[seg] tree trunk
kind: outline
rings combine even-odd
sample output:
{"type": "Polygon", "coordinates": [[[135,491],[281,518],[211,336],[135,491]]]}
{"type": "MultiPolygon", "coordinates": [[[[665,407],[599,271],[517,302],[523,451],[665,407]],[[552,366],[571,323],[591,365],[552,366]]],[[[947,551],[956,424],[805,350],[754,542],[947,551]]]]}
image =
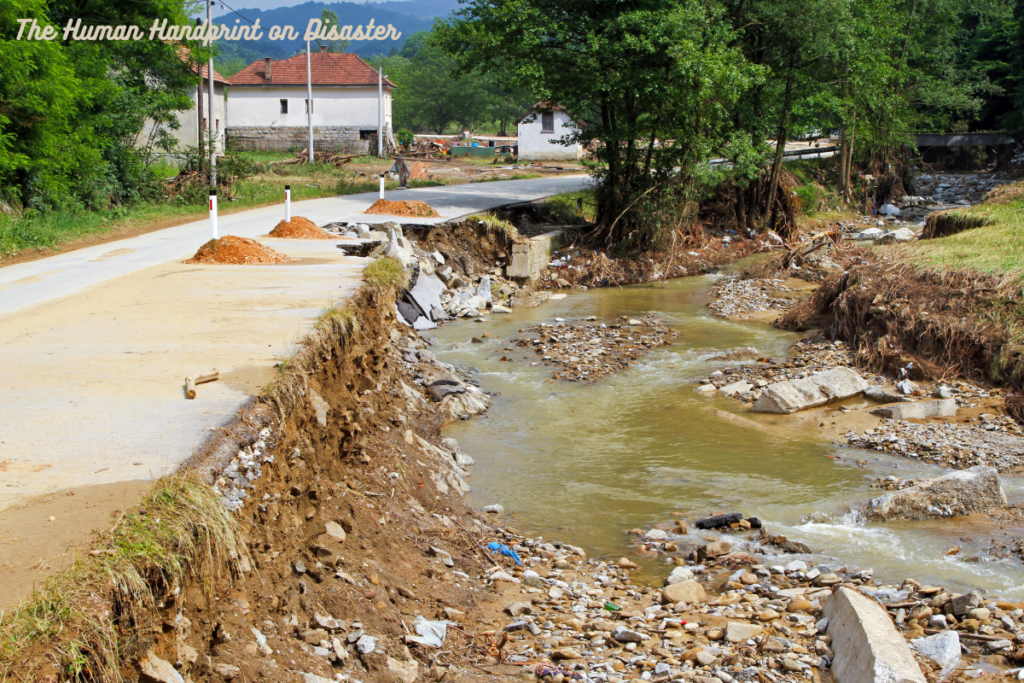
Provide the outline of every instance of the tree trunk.
{"type": "Polygon", "coordinates": [[[847,187],[849,178],[845,171],[847,167],[847,142],[847,128],[842,128],[840,135],[840,144],[838,168],[838,173],[837,188],[841,196],[845,199],[847,192],[847,187]]]}
{"type": "Polygon", "coordinates": [[[787,78],[784,101],[777,134],[776,153],[771,172],[768,193],[768,200],[766,204],[766,210],[771,218],[770,225],[775,228],[775,215],[774,206],[777,195],[777,189],[783,163],[786,139],[788,132],[788,121],[793,84],[792,67],[787,78]]]}
{"type": "Polygon", "coordinates": [[[737,186],[736,189],[736,200],[735,202],[736,218],[738,226],[741,231],[746,227],[747,220],[746,213],[746,204],[745,191],[743,187],[737,186]]]}

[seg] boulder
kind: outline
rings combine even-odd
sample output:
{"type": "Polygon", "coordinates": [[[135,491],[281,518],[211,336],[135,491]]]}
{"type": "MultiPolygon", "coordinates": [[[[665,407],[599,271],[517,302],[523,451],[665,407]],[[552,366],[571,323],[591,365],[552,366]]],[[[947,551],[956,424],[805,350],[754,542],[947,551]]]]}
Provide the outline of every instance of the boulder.
{"type": "Polygon", "coordinates": [[[835,654],[831,672],[837,683],[925,683],[925,679],[906,642],[894,626],[888,614],[878,603],[850,588],[842,587],[835,591],[823,606],[823,612],[828,621],[827,632],[831,637],[831,648],[835,654]]]}
{"type": "Polygon", "coordinates": [[[857,240],[874,240],[880,237],[884,234],[884,231],[876,227],[872,227],[857,233],[853,238],[857,240]]]}
{"type": "Polygon", "coordinates": [[[883,206],[878,209],[878,213],[883,215],[896,216],[900,216],[902,213],[900,209],[896,206],[892,204],[883,204],[883,206]]]}
{"type": "Polygon", "coordinates": [[[903,242],[913,241],[917,236],[915,232],[909,229],[904,227],[890,233],[890,234],[896,241],[903,242]]]}
{"type": "Polygon", "coordinates": [[[689,579],[666,586],[662,592],[665,603],[677,604],[683,602],[689,605],[698,604],[704,602],[707,597],[706,591],[700,583],[693,579],[689,579]]]}
{"type": "Polygon", "coordinates": [[[732,551],[732,544],[727,540],[719,540],[707,544],[704,549],[705,553],[710,557],[717,557],[728,554],[732,551]]]}
{"type": "Polygon", "coordinates": [[[870,501],[865,512],[870,519],[880,520],[901,519],[907,520],[957,516],[987,510],[1007,503],[1003,492],[997,470],[988,466],[975,466],[965,470],[957,471],[901,490],[889,492],[870,501]]]}
{"type": "Polygon", "coordinates": [[[740,512],[716,515],[694,522],[694,527],[698,529],[711,529],[725,527],[740,521],[743,517],[740,512]]]}
{"type": "Polygon", "coordinates": [[[956,415],[957,411],[956,399],[951,398],[937,400],[916,402],[901,402],[890,405],[884,405],[872,410],[872,414],[896,420],[923,419],[934,417],[951,417],[956,415]]]}
{"type": "Polygon", "coordinates": [[[694,575],[692,571],[686,567],[680,567],[675,568],[666,579],[665,584],[667,586],[672,585],[693,579],[694,575]]]}
{"type": "Polygon", "coordinates": [[[862,392],[869,387],[868,383],[854,371],[845,367],[839,367],[801,379],[788,380],[772,384],[764,389],[761,396],[750,410],[754,412],[780,413],[787,414],[814,407],[853,396],[862,392]]]}

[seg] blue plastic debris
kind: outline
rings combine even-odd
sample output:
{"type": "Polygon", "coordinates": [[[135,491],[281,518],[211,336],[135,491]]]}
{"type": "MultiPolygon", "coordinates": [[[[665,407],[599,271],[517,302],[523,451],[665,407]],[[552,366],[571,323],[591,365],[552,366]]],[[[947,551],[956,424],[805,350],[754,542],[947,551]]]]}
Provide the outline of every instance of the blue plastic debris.
{"type": "Polygon", "coordinates": [[[517,565],[521,565],[521,559],[517,553],[506,545],[496,542],[492,542],[487,545],[488,549],[492,551],[511,558],[515,561],[517,565]]]}

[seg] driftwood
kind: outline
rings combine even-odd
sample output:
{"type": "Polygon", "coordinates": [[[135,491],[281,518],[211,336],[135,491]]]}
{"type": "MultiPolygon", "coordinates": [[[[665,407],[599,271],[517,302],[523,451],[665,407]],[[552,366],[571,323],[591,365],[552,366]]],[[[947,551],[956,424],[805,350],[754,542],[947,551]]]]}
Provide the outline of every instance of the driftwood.
{"type": "MultiPolygon", "coordinates": [[[[331,164],[341,168],[350,163],[357,155],[338,155],[331,152],[321,151],[314,151],[314,163],[331,164]]],[[[303,165],[309,163],[308,148],[305,148],[290,159],[273,162],[272,166],[293,165],[303,165]]]]}
{"type": "Polygon", "coordinates": [[[190,376],[185,378],[185,391],[187,399],[194,399],[196,396],[195,386],[201,384],[202,384],[219,380],[219,371],[214,369],[211,373],[194,377],[190,376]]]}

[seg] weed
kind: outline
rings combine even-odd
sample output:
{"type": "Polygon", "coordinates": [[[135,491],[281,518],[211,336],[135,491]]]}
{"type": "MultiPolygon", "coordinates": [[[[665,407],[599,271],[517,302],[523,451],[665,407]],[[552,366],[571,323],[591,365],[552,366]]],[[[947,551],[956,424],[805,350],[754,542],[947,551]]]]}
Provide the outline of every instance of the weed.
{"type": "Polygon", "coordinates": [[[408,275],[399,261],[391,257],[381,256],[370,263],[363,269],[363,282],[371,288],[383,290],[391,290],[397,294],[408,286],[408,275]]]}
{"type": "Polygon", "coordinates": [[[569,225],[579,225],[593,222],[596,217],[596,197],[594,191],[588,189],[553,196],[545,201],[544,205],[555,222],[569,225]]]}
{"type": "Polygon", "coordinates": [[[476,220],[483,224],[489,234],[497,234],[501,235],[509,242],[514,242],[519,236],[517,228],[512,224],[489,213],[471,215],[468,220],[476,220]]]}

